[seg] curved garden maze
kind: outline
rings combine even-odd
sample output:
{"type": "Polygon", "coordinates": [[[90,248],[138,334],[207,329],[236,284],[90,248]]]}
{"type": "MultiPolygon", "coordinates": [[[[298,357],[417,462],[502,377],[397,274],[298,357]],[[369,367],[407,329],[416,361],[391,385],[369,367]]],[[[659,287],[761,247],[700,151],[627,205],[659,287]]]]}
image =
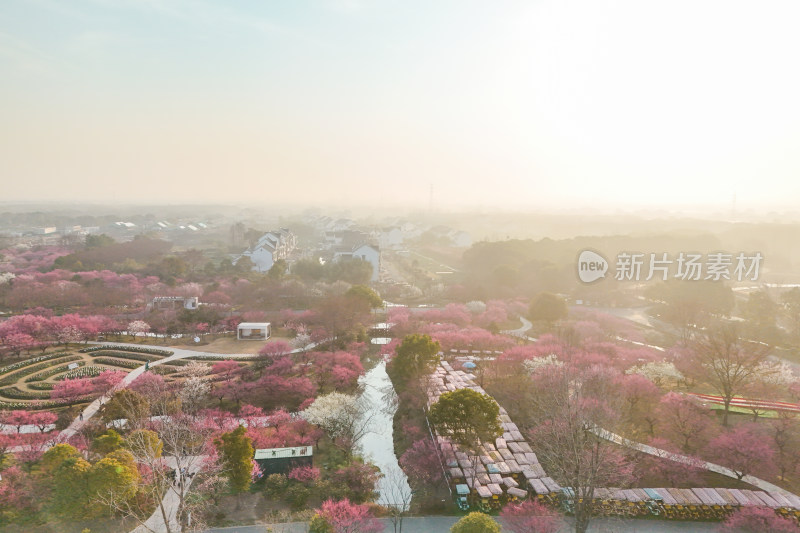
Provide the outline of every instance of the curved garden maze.
{"type": "MultiPolygon", "coordinates": [[[[157,361],[173,354],[169,351],[142,347],[104,345],[90,347],[62,348],[0,367],[0,409],[50,409],[88,403],[104,392],[103,388],[113,386],[114,381],[105,377],[120,376],[150,361],[157,361]],[[72,382],[64,386],[65,381],[72,382]]],[[[162,375],[170,382],[181,366],[187,365],[189,361],[175,360],[153,367],[151,371],[162,375]]]]}

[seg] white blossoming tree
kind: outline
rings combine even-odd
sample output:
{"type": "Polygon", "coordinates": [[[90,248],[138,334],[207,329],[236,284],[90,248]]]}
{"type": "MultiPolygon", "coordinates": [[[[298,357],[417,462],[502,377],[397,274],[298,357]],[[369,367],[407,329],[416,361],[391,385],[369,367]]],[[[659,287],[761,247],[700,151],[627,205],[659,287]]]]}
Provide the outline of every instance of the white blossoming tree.
{"type": "Polygon", "coordinates": [[[523,367],[528,373],[532,375],[536,373],[540,370],[547,367],[559,367],[563,366],[563,362],[559,360],[556,354],[550,354],[543,357],[536,357],[523,361],[523,367]]]}
{"type": "Polygon", "coordinates": [[[140,334],[144,334],[150,331],[150,325],[145,322],[140,320],[136,320],[129,323],[127,327],[128,334],[134,337],[140,334]]]}
{"type": "Polygon", "coordinates": [[[183,370],[182,372],[186,377],[191,378],[201,378],[206,375],[210,373],[211,369],[210,365],[199,361],[191,361],[183,370]]]}
{"type": "Polygon", "coordinates": [[[684,379],[683,374],[677,369],[673,363],[665,361],[655,361],[629,368],[625,374],[639,374],[647,378],[659,387],[677,383],[684,379]]]}
{"type": "Polygon", "coordinates": [[[371,430],[371,423],[373,416],[364,401],[356,395],[350,395],[337,392],[334,392],[317,397],[313,403],[300,414],[307,421],[325,430],[332,441],[349,455],[352,455],[360,439],[371,430]]]}
{"type": "Polygon", "coordinates": [[[779,361],[767,360],[760,363],[756,369],[756,379],[768,385],[787,386],[799,379],[794,373],[791,366],[785,362],[779,361]]]}
{"type": "Polygon", "coordinates": [[[208,382],[201,377],[190,377],[183,382],[183,386],[179,394],[183,410],[187,413],[194,414],[203,406],[205,401],[210,393],[211,388],[208,382]]]}
{"type": "Polygon", "coordinates": [[[311,336],[307,333],[298,333],[296,337],[290,341],[293,348],[298,349],[302,349],[307,347],[311,342],[311,336]]]}
{"type": "Polygon", "coordinates": [[[473,314],[480,314],[485,312],[487,307],[485,303],[481,301],[471,301],[466,304],[467,309],[473,314]]]}

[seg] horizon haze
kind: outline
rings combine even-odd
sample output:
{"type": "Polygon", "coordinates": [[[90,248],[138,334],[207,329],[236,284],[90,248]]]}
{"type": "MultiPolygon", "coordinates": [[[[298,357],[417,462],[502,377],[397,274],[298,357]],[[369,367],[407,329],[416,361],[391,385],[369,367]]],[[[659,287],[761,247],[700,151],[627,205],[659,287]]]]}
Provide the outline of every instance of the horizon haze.
{"type": "Polygon", "coordinates": [[[366,2],[337,0],[280,4],[243,1],[233,6],[207,2],[100,0],[88,2],[38,0],[0,5],[0,67],[5,75],[0,91],[0,156],[4,202],[53,202],[201,204],[365,205],[379,208],[596,209],[779,210],[791,208],[800,200],[800,158],[794,149],[800,136],[800,74],[790,66],[800,41],[795,28],[800,6],[786,1],[757,6],[746,2],[674,2],[662,5],[632,1],[514,2],[488,5],[478,2],[366,2]]]}

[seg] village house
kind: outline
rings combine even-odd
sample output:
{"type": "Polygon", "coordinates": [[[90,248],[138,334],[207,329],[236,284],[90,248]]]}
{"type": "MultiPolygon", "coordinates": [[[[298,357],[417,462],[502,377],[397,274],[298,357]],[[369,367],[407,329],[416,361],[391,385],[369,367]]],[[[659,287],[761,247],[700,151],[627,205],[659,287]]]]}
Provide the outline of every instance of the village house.
{"type": "Polygon", "coordinates": [[[373,269],[370,281],[375,282],[379,280],[380,274],[381,255],[380,248],[376,245],[362,242],[351,246],[341,246],[334,250],[333,261],[338,261],[352,259],[357,259],[369,262],[373,269]]]}
{"type": "Polygon", "coordinates": [[[176,296],[156,296],[148,306],[150,310],[157,310],[183,308],[189,310],[196,310],[199,306],[199,297],[195,296],[190,297],[176,296]]]}
{"type": "Polygon", "coordinates": [[[297,244],[296,237],[292,232],[284,228],[267,232],[250,248],[243,253],[234,263],[243,257],[247,257],[252,261],[253,265],[252,270],[260,272],[266,272],[270,270],[276,261],[287,258],[291,252],[295,249],[297,244]]]}

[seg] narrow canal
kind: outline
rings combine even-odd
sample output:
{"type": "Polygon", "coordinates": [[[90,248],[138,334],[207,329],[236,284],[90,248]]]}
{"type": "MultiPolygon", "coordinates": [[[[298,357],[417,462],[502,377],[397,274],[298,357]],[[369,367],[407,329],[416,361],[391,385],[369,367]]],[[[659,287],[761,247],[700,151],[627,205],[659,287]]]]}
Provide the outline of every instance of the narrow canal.
{"type": "Polygon", "coordinates": [[[382,361],[361,378],[360,383],[365,387],[362,396],[369,409],[366,416],[371,418],[371,431],[361,439],[360,444],[365,457],[377,465],[386,476],[379,481],[376,487],[380,494],[377,503],[383,505],[390,504],[397,505],[398,484],[402,485],[402,491],[410,493],[410,489],[405,475],[400,468],[394,451],[393,434],[393,418],[397,407],[386,400],[387,392],[393,392],[393,388],[386,371],[386,363],[382,361]]]}

